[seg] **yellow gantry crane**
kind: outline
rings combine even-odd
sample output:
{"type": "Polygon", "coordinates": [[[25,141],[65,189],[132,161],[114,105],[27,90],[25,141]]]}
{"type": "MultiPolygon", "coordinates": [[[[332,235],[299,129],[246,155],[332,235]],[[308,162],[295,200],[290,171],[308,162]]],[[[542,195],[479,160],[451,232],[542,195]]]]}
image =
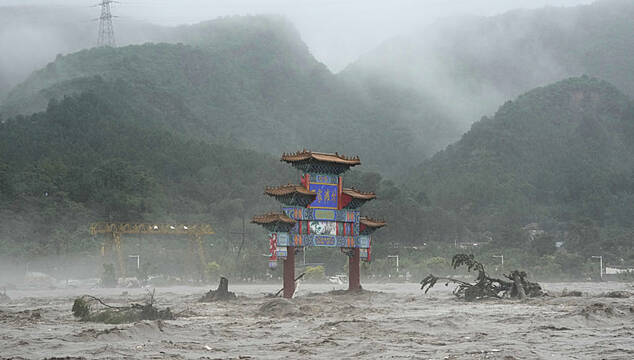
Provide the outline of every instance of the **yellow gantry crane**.
{"type": "Polygon", "coordinates": [[[151,223],[113,223],[99,222],[90,225],[90,234],[94,236],[100,234],[111,234],[110,241],[106,240],[102,249],[102,255],[105,256],[107,249],[113,247],[117,257],[120,274],[123,278],[127,272],[123,260],[123,256],[121,250],[121,235],[126,234],[161,235],[186,235],[190,236],[192,246],[198,245],[198,254],[201,265],[201,271],[204,271],[206,264],[206,258],[202,240],[202,235],[210,235],[215,233],[210,224],[173,224],[151,223]]]}

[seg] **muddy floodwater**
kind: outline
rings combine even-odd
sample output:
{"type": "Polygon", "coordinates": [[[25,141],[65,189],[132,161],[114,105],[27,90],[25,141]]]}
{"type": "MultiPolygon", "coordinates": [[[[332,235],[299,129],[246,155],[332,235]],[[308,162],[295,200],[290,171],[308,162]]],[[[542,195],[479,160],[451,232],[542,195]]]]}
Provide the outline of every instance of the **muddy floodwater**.
{"type": "Polygon", "coordinates": [[[544,284],[547,291],[556,295],[564,289],[582,291],[582,297],[547,297],[523,302],[510,300],[469,303],[456,300],[449,289],[440,284],[424,295],[417,284],[365,284],[365,292],[354,295],[331,292],[346,286],[322,284],[301,284],[296,298],[290,301],[266,298],[265,294],[279,290],[280,284],[254,285],[230,285],[230,290],[238,293],[237,301],[198,304],[197,299],[213,286],[156,288],[156,306],[170,308],[182,316],[171,321],[147,321],[122,325],[111,325],[79,322],[70,312],[75,296],[92,294],[115,306],[132,301],[143,302],[147,289],[107,289],[91,288],[23,289],[7,290],[10,301],[0,303],[0,358],[40,359],[50,357],[98,359],[281,359],[344,359],[348,358],[393,359],[634,359],[634,298],[611,298],[600,295],[615,290],[634,292],[632,285],[620,283],[586,283],[544,284]]]}

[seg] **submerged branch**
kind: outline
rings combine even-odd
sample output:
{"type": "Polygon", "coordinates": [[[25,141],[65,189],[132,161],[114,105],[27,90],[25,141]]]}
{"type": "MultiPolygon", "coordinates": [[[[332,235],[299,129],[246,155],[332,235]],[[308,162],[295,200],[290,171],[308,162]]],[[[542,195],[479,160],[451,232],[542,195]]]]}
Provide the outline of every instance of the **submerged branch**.
{"type": "Polygon", "coordinates": [[[452,259],[452,265],[454,269],[462,266],[466,266],[468,271],[474,270],[478,272],[477,278],[474,284],[452,278],[440,277],[430,274],[421,281],[421,288],[426,293],[440,280],[446,281],[446,286],[450,283],[454,283],[458,285],[453,292],[455,296],[471,301],[483,298],[502,298],[506,297],[524,299],[527,297],[535,297],[544,295],[540,285],[536,283],[526,280],[527,274],[522,271],[514,270],[509,274],[504,276],[511,281],[489,277],[486,272],[484,265],[477,261],[473,255],[457,254],[452,259]]]}
{"type": "Polygon", "coordinates": [[[72,309],[73,315],[83,321],[100,322],[110,324],[117,324],[134,322],[144,320],[171,320],[175,318],[169,307],[165,309],[161,310],[154,307],[154,292],[150,293],[145,304],[141,304],[133,303],[128,306],[113,306],[106,303],[101,299],[90,295],[85,295],[75,299],[72,309]],[[99,305],[104,308],[98,310],[99,305]]]}

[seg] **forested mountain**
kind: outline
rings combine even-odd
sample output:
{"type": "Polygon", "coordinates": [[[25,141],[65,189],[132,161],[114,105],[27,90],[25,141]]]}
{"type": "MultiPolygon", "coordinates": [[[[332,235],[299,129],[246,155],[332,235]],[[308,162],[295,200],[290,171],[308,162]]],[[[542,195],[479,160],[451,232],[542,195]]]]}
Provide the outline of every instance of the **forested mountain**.
{"type": "MultiPolygon", "coordinates": [[[[474,125],[459,141],[433,156],[414,171],[409,182],[412,187],[423,193],[433,206],[449,211],[461,219],[462,226],[473,232],[497,231],[499,243],[507,246],[521,240],[504,232],[509,226],[518,229],[526,224],[539,223],[551,230],[570,231],[571,227],[582,224],[596,231],[596,236],[568,243],[576,251],[620,238],[622,242],[619,246],[631,249],[631,238],[604,234],[600,237],[599,232],[620,229],[631,232],[634,216],[634,102],[609,83],[587,77],[564,80],[555,84],[533,90],[503,105],[492,118],[485,117],[474,125]]],[[[616,254],[615,249],[603,249],[616,254]]]]}
{"type": "Polygon", "coordinates": [[[155,119],[155,114],[137,108],[135,101],[125,101],[126,94],[115,100],[89,92],[50,103],[46,111],[26,117],[17,117],[0,124],[0,252],[4,255],[25,253],[41,254],[77,251],[95,247],[87,239],[87,225],[92,221],[158,221],[211,222],[220,235],[230,227],[233,220],[270,207],[261,190],[267,185],[287,183],[294,177],[294,172],[280,164],[276,158],[250,151],[193,140],[165,128],[155,119]]]}
{"type": "Polygon", "coordinates": [[[293,27],[282,18],[261,16],[226,18],[174,30],[173,39],[180,39],[190,44],[149,44],[119,48],[97,48],[59,57],[45,68],[37,72],[10,93],[3,108],[4,118],[18,114],[29,114],[44,108],[49,100],[89,89],[99,94],[102,84],[126,83],[131,97],[139,108],[152,112],[163,106],[163,98],[169,98],[183,108],[189,115],[183,118],[171,117],[171,127],[190,129],[189,134],[208,140],[219,141],[274,154],[302,147],[359,154],[371,168],[401,172],[412,162],[431,154],[431,147],[425,143],[425,138],[434,139],[444,131],[443,116],[428,109],[424,112],[414,111],[420,99],[413,94],[386,92],[381,96],[370,96],[346,85],[313,58],[293,27]],[[399,111],[387,111],[397,105],[403,105],[399,111]],[[388,110],[384,105],[389,102],[395,103],[388,110]]]}
{"type": "Polygon", "coordinates": [[[384,55],[371,54],[338,76],[314,59],[292,25],[276,16],[230,17],[159,33],[164,43],[88,49],[59,57],[12,90],[0,109],[0,252],[7,254],[57,252],[95,247],[87,241],[86,224],[94,220],[211,222],[229,249],[228,230],[244,217],[276,207],[261,194],[265,186],[297,181],[297,174],[276,161],[280,153],[305,148],[360,156],[365,166],[348,174],[346,184],[377,193],[378,199],[365,206],[363,212],[389,221],[374,249],[380,256],[429,243],[484,242],[491,249],[517,249],[536,257],[554,253],[554,240],[563,241],[567,250],[584,256],[561,260],[574,262],[598,250],[615,260],[620,255],[633,262],[631,241],[634,213],[634,115],[631,53],[629,3],[612,0],[586,7],[515,12],[461,24],[436,26],[439,31],[402,48],[402,42],[386,43],[384,55]],[[493,103],[504,104],[493,117],[483,117],[457,142],[425,161],[428,156],[458,137],[456,121],[478,119],[493,103]],[[515,94],[577,72],[587,72],[612,80],[616,86],[587,76],[570,79],[530,91],[512,101],[504,102],[515,94]],[[528,240],[522,227],[535,222],[549,233],[538,246],[528,240]],[[411,59],[411,65],[396,69],[401,57],[411,59]],[[417,62],[423,55],[433,66],[417,62]],[[443,33],[444,45],[434,41],[443,33]]]}
{"type": "MultiPolygon", "coordinates": [[[[588,6],[512,11],[495,17],[443,20],[418,33],[390,41],[364,56],[340,74],[334,75],[314,59],[292,25],[282,18],[273,16],[229,17],[195,25],[170,28],[157,27],[151,31],[142,24],[128,24],[130,28],[118,32],[122,44],[149,41],[161,41],[172,44],[91,50],[60,57],[11,92],[0,112],[3,117],[43,110],[50,98],[84,89],[87,77],[100,74],[105,80],[124,79],[153,92],[160,91],[182,99],[183,106],[190,108],[193,115],[214,129],[211,136],[207,130],[200,134],[273,154],[292,148],[306,147],[360,154],[372,169],[400,173],[411,163],[417,163],[459,138],[473,120],[492,112],[501,103],[531,89],[569,77],[586,74],[607,80],[629,95],[634,95],[634,46],[630,39],[634,37],[634,2],[619,0],[603,0],[588,6]],[[360,136],[343,136],[356,133],[360,136]]],[[[83,36],[91,32],[68,28],[83,36]]]]}
{"type": "Polygon", "coordinates": [[[460,134],[478,117],[492,113],[500,104],[529,90],[566,78],[585,74],[607,80],[629,96],[634,96],[634,2],[627,0],[601,0],[590,5],[564,8],[547,7],[535,10],[517,10],[491,17],[464,17],[442,20],[417,33],[388,41],[347,68],[341,75],[345,78],[362,86],[367,83],[411,88],[438,104],[453,119],[462,124],[460,134]]]}

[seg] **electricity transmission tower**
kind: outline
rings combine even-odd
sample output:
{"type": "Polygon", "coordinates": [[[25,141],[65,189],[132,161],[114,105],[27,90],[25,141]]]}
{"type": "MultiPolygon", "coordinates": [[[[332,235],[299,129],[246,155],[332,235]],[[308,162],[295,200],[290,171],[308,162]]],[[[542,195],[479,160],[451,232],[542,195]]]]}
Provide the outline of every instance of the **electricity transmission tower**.
{"type": "Polygon", "coordinates": [[[112,20],[113,16],[111,12],[111,4],[117,1],[113,0],[101,0],[101,2],[97,5],[101,7],[101,14],[99,18],[99,30],[97,46],[101,47],[105,46],[110,47],[115,47],[115,41],[114,30],[112,20]]]}

